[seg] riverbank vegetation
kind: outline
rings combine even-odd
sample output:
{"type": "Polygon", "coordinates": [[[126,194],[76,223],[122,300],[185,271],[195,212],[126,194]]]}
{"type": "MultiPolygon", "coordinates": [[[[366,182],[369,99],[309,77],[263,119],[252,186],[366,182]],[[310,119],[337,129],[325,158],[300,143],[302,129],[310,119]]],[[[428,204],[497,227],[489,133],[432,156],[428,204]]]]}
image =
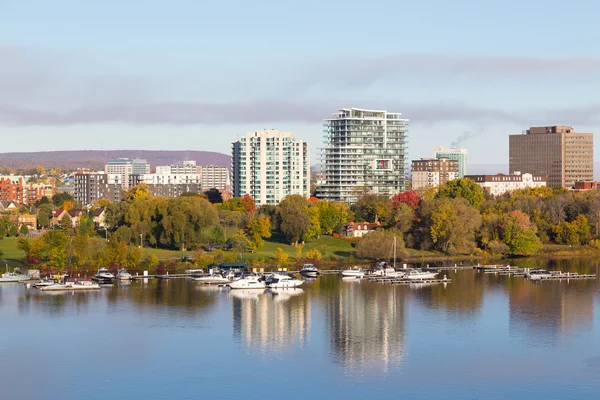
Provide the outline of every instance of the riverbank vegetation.
{"type": "MultiPolygon", "coordinates": [[[[98,233],[89,219],[82,218],[75,228],[66,220],[37,238],[19,238],[18,249],[31,265],[45,265],[58,269],[82,269],[102,266],[135,268],[158,265],[162,259],[187,257],[200,267],[223,261],[245,260],[254,265],[301,263],[304,259],[319,262],[336,262],[358,258],[365,260],[391,260],[395,237],[397,259],[456,257],[490,257],[579,254],[592,255],[600,252],[600,193],[596,191],[575,193],[560,189],[538,188],[515,191],[495,198],[488,195],[472,180],[460,179],[421,193],[408,191],[389,198],[372,194],[363,195],[353,207],[344,204],[291,195],[282,200],[278,206],[264,206],[257,208],[249,196],[222,201],[219,196],[184,195],[178,198],[152,197],[144,184],[131,188],[119,203],[102,202],[97,205],[106,206],[106,232],[98,233]],[[351,221],[375,223],[379,230],[360,238],[343,238],[346,225],[351,221]]],[[[37,212],[49,213],[49,208],[42,204],[37,212]]],[[[47,215],[38,219],[46,222],[47,215]]]]}

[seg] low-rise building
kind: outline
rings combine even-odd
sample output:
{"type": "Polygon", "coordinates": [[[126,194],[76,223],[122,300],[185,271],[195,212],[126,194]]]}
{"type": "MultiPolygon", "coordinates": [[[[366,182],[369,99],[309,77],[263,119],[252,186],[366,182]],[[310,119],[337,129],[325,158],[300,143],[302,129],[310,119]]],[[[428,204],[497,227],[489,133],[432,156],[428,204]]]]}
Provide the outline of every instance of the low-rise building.
{"type": "Polygon", "coordinates": [[[54,184],[48,183],[27,183],[27,178],[23,176],[8,175],[6,176],[0,176],[0,201],[12,201],[18,204],[33,204],[45,196],[48,198],[52,197],[54,190],[54,184]]]}
{"type": "Polygon", "coordinates": [[[572,190],[573,191],[578,192],[592,190],[600,189],[600,182],[592,181],[576,181],[572,190]]]}
{"type": "Polygon", "coordinates": [[[495,196],[501,195],[505,193],[520,189],[531,188],[546,186],[547,182],[547,176],[539,175],[535,175],[528,173],[516,173],[512,175],[501,174],[489,175],[468,175],[464,178],[472,179],[481,186],[488,193],[495,196]]]}
{"type": "Polygon", "coordinates": [[[429,187],[436,187],[459,177],[459,162],[456,160],[451,160],[447,158],[432,159],[430,158],[422,158],[421,160],[412,160],[412,190],[416,190],[429,187]]]}
{"type": "Polygon", "coordinates": [[[12,201],[0,200],[0,211],[4,211],[17,210],[18,208],[14,201],[12,201]]]}
{"type": "Polygon", "coordinates": [[[24,225],[30,230],[36,230],[37,228],[37,216],[34,214],[19,214],[17,220],[17,225],[19,228],[24,225]]]}
{"type": "Polygon", "coordinates": [[[99,207],[93,211],[93,221],[96,227],[99,228],[105,228],[106,226],[105,220],[106,212],[104,207],[99,207]]]}
{"type": "Polygon", "coordinates": [[[373,223],[363,222],[359,223],[351,222],[344,226],[342,232],[342,236],[349,238],[358,238],[362,237],[366,234],[381,228],[382,227],[381,223],[377,222],[373,223]]]}

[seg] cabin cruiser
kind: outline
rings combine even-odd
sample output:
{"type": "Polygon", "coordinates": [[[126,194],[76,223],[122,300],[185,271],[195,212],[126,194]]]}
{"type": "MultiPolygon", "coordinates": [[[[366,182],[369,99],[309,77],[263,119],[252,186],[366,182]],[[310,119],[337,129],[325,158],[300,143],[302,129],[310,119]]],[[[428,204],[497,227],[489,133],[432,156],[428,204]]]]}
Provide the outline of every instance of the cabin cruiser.
{"type": "Polygon", "coordinates": [[[121,281],[127,280],[131,280],[132,276],[126,269],[122,269],[120,270],[119,270],[116,276],[117,279],[121,281]]]}
{"type": "Polygon", "coordinates": [[[193,282],[194,281],[206,284],[225,284],[230,282],[230,280],[226,277],[225,277],[218,273],[214,273],[200,277],[192,278],[193,282]]]}
{"type": "Polygon", "coordinates": [[[405,279],[412,280],[420,280],[433,279],[437,276],[438,272],[430,271],[424,271],[420,269],[412,269],[407,271],[407,272],[404,276],[405,279]]]}
{"type": "Polygon", "coordinates": [[[259,275],[251,274],[251,275],[244,276],[240,278],[229,283],[229,287],[232,289],[265,289],[266,285],[259,275]]]}
{"type": "Polygon", "coordinates": [[[531,280],[540,280],[547,279],[552,277],[552,275],[550,272],[540,269],[536,269],[534,270],[530,270],[526,275],[527,278],[531,280]]]}
{"type": "Polygon", "coordinates": [[[313,278],[318,276],[320,274],[317,268],[312,264],[304,264],[300,272],[301,275],[313,278]]]}
{"type": "Polygon", "coordinates": [[[20,282],[29,280],[32,278],[28,275],[27,275],[17,272],[8,272],[7,270],[7,272],[1,275],[0,278],[0,282],[20,282]]]}
{"type": "Polygon", "coordinates": [[[51,279],[44,279],[31,285],[31,287],[36,288],[40,288],[53,285],[57,283],[58,283],[58,281],[51,279]]]}
{"type": "Polygon", "coordinates": [[[281,274],[275,273],[268,276],[265,281],[266,286],[270,288],[295,288],[301,286],[304,282],[301,280],[293,278],[286,274],[281,274]]]}
{"type": "Polygon", "coordinates": [[[100,283],[112,283],[112,281],[115,277],[109,270],[105,268],[100,268],[97,273],[92,279],[100,283]]]}
{"type": "Polygon", "coordinates": [[[389,266],[386,262],[381,262],[376,264],[375,268],[371,275],[376,276],[392,276],[396,277],[397,276],[393,274],[396,272],[394,268],[389,266]]]}
{"type": "Polygon", "coordinates": [[[341,273],[343,277],[347,277],[362,278],[364,277],[365,273],[364,269],[357,267],[353,267],[352,269],[344,270],[341,273]]]}

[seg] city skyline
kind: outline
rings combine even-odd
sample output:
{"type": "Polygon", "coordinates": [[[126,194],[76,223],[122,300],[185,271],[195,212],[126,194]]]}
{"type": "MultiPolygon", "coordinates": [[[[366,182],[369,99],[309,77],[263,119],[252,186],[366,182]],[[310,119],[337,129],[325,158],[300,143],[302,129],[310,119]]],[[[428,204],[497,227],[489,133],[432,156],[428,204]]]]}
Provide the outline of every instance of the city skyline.
{"type": "Polygon", "coordinates": [[[566,9],[560,3],[496,4],[483,5],[469,0],[450,6],[440,0],[421,4],[405,2],[377,1],[365,8],[359,3],[343,8],[337,0],[324,4],[314,1],[286,5],[258,2],[251,10],[224,4],[204,4],[182,0],[170,2],[107,2],[82,6],[71,0],[52,2],[9,2],[3,6],[4,21],[0,29],[0,130],[13,140],[3,146],[4,151],[32,151],[80,149],[200,149],[228,154],[229,144],[238,132],[275,128],[292,132],[310,143],[314,155],[321,145],[321,119],[333,109],[347,107],[395,110],[411,121],[409,159],[430,155],[432,146],[457,146],[469,149],[469,163],[505,164],[508,157],[508,135],[518,133],[526,126],[569,125],[582,132],[597,132],[598,107],[593,95],[600,86],[597,74],[600,58],[593,39],[593,10],[600,6],[591,2],[576,2],[566,9]],[[542,32],[534,28],[537,20],[575,21],[567,30],[542,32]],[[360,17],[370,35],[358,35],[342,21],[360,17]],[[399,33],[394,22],[399,14],[403,14],[403,29],[399,33]],[[214,16],[229,14],[228,23],[214,16]],[[586,13],[578,12],[577,4],[586,6],[586,13]],[[466,29],[450,29],[461,23],[466,29]],[[80,140],[55,140],[62,137],[80,140]]]}

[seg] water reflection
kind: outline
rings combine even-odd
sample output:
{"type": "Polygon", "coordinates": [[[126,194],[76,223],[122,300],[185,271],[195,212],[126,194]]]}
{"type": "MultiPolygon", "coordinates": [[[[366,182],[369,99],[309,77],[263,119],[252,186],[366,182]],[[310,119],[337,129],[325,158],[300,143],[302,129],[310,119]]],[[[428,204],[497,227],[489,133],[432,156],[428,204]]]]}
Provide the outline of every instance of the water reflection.
{"type": "Polygon", "coordinates": [[[516,280],[510,285],[509,296],[510,334],[521,335],[525,334],[530,337],[536,337],[548,344],[553,344],[562,335],[576,331],[590,330],[593,325],[594,289],[596,282],[592,280],[539,282],[535,283],[524,280],[516,280]]]}
{"type": "MultiPolygon", "coordinates": [[[[369,367],[380,367],[385,370],[389,364],[400,364],[404,354],[405,332],[405,303],[404,292],[401,288],[388,285],[382,285],[359,282],[344,282],[339,285],[336,293],[329,296],[327,306],[327,316],[331,349],[334,360],[349,369],[369,367]]],[[[320,279],[340,281],[338,277],[333,276],[320,279]]]]}
{"type": "Polygon", "coordinates": [[[248,349],[264,352],[274,353],[297,346],[304,347],[308,339],[311,321],[311,307],[306,294],[303,289],[261,290],[250,290],[236,289],[229,292],[232,303],[233,327],[234,337],[246,344],[248,349]]]}

